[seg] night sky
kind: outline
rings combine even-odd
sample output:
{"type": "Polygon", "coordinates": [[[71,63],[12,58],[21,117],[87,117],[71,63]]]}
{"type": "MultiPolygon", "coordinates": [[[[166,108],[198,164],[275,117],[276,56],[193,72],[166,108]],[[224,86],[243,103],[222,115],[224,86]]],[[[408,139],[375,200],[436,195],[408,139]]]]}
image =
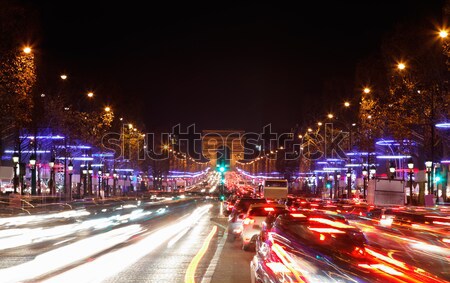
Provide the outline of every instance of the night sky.
{"type": "Polygon", "coordinates": [[[140,1],[101,2],[93,1],[33,1],[41,20],[41,33],[34,43],[40,57],[42,73],[48,78],[66,71],[79,87],[81,93],[86,89],[93,89],[98,99],[112,105],[117,112],[128,113],[126,118],[142,120],[149,131],[166,129],[176,124],[188,125],[195,122],[199,129],[240,129],[257,131],[270,122],[276,128],[287,129],[314,115],[321,115],[332,105],[358,94],[353,85],[356,63],[379,49],[383,35],[400,22],[433,24],[442,21],[442,1],[334,1],[330,4],[324,1],[290,1],[253,2],[234,4],[228,1],[212,1],[205,3],[186,1],[179,3],[172,1],[148,1],[145,8],[140,1]],[[345,86],[346,92],[338,91],[333,95],[323,90],[333,81],[345,86]]]}

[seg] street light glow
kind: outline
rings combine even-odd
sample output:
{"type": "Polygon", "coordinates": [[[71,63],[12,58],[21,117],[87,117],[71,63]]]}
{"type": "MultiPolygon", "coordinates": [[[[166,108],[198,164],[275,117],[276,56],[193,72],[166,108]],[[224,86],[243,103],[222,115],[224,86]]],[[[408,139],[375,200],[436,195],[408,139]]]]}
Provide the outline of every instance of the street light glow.
{"type": "Polygon", "coordinates": [[[66,80],[67,79],[67,75],[63,74],[59,77],[63,80],[66,80]]]}
{"type": "Polygon", "coordinates": [[[335,116],[334,115],[330,113],[329,115],[328,113],[328,118],[331,119],[335,116]]]}
{"type": "Polygon", "coordinates": [[[345,103],[344,101],[344,106],[347,107],[351,106],[350,105],[350,103],[346,101],[345,103]]]}
{"type": "Polygon", "coordinates": [[[111,110],[111,108],[107,106],[104,108],[105,112],[110,112],[111,110]]]}
{"type": "Polygon", "coordinates": [[[448,32],[446,30],[442,30],[439,32],[439,36],[442,38],[447,38],[448,36],[448,32]]]}
{"type": "Polygon", "coordinates": [[[26,54],[27,54],[31,53],[32,49],[29,47],[27,46],[23,48],[23,52],[26,54]]]}
{"type": "Polygon", "coordinates": [[[399,70],[404,70],[406,67],[407,66],[403,63],[398,63],[398,65],[397,66],[399,70]]]}
{"type": "Polygon", "coordinates": [[[95,95],[94,94],[93,92],[89,92],[88,94],[87,92],[87,96],[90,98],[91,98],[95,95]]]}
{"type": "Polygon", "coordinates": [[[363,92],[366,94],[370,93],[371,89],[370,91],[370,88],[366,88],[368,87],[364,88],[363,92]]]}

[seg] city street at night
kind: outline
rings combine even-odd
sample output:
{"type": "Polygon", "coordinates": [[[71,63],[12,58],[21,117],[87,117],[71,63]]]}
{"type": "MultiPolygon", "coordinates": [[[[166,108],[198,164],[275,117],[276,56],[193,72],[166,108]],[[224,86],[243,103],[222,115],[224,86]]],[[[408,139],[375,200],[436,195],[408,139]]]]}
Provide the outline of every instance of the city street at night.
{"type": "Polygon", "coordinates": [[[0,0],[0,283],[52,282],[57,283],[129,283],[450,283],[450,0],[417,1],[263,2],[259,1],[233,2],[132,2],[0,0]]]}

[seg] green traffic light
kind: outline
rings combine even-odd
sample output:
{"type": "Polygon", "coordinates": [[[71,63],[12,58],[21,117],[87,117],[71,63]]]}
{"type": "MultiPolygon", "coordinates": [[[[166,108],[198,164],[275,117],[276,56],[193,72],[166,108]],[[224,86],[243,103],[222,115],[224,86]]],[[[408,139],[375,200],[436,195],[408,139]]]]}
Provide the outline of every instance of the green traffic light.
{"type": "Polygon", "coordinates": [[[219,199],[221,200],[219,201],[224,201],[225,199],[225,195],[220,195],[219,199]]]}
{"type": "Polygon", "coordinates": [[[219,171],[222,172],[226,171],[225,170],[225,168],[226,167],[223,166],[219,167],[219,171]]]}

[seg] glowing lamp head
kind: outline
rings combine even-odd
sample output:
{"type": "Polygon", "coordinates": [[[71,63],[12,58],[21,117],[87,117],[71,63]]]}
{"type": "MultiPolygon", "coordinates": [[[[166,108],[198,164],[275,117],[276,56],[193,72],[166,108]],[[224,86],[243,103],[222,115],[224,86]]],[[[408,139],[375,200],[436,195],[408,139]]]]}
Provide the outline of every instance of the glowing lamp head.
{"type": "Polygon", "coordinates": [[[31,166],[37,165],[36,164],[36,155],[33,153],[30,157],[29,162],[31,166]]]}
{"type": "Polygon", "coordinates": [[[448,36],[448,32],[446,30],[442,30],[439,32],[439,36],[442,38],[447,38],[448,36]]]}
{"type": "Polygon", "coordinates": [[[32,50],[30,47],[27,46],[23,48],[23,52],[26,54],[30,54],[32,50]]]}
{"type": "Polygon", "coordinates": [[[394,164],[391,164],[389,168],[390,173],[395,173],[396,169],[394,164]]]}
{"type": "Polygon", "coordinates": [[[414,164],[412,159],[409,160],[407,165],[410,170],[414,168],[414,164]]]}
{"type": "Polygon", "coordinates": [[[72,172],[74,167],[72,161],[70,161],[68,165],[69,174],[70,173],[72,172]]]}
{"type": "Polygon", "coordinates": [[[12,159],[13,163],[18,163],[19,161],[19,156],[17,152],[13,152],[15,153],[13,154],[12,159]]]}

